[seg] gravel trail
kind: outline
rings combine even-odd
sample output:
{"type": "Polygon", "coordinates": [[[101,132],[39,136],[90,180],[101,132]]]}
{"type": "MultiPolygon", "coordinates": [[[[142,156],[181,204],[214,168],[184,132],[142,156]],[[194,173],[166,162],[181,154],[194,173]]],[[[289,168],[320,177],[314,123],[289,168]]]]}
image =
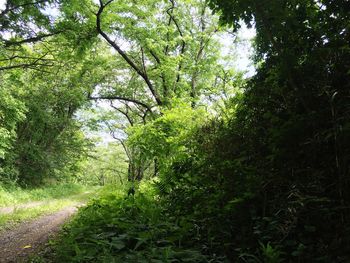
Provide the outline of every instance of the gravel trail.
{"type": "Polygon", "coordinates": [[[14,228],[0,232],[0,263],[24,262],[29,256],[38,252],[43,248],[51,236],[59,231],[62,224],[77,211],[77,207],[71,206],[49,215],[45,215],[31,221],[22,223],[14,228]]]}

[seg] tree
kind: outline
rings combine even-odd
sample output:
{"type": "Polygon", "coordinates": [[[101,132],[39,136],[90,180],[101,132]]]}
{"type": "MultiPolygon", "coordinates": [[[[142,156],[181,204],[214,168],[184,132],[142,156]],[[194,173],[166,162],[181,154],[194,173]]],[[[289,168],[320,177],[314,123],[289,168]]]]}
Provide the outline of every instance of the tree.
{"type": "Polygon", "coordinates": [[[122,186],[126,184],[127,180],[127,165],[125,153],[121,146],[112,142],[107,145],[99,145],[90,153],[88,158],[83,160],[79,163],[80,167],[80,171],[75,178],[80,182],[84,184],[91,185],[100,185],[102,186],[110,184],[118,186],[122,186]]]}
{"type": "Polygon", "coordinates": [[[89,104],[88,97],[99,81],[103,80],[108,72],[110,64],[107,56],[91,49],[87,53],[76,52],[76,48],[65,35],[51,36],[49,43],[38,42],[29,46],[23,45],[28,51],[37,54],[45,53],[48,60],[52,63],[49,68],[36,64],[34,68],[27,67],[25,71],[19,68],[3,71],[2,76],[5,81],[1,84],[4,91],[10,88],[11,92],[7,92],[4,108],[6,116],[4,137],[1,149],[5,149],[8,154],[4,154],[1,166],[5,169],[2,177],[11,177],[11,180],[15,180],[24,185],[42,184],[47,178],[65,179],[78,171],[76,164],[86,154],[90,144],[80,130],[81,125],[75,118],[76,111],[89,104]],[[47,55],[46,50],[51,50],[47,55]]]}
{"type": "MultiPolygon", "coordinates": [[[[173,108],[178,99],[185,101],[195,108],[206,103],[206,94],[211,93],[215,90],[216,94],[220,97],[225,84],[219,77],[226,73],[226,79],[238,75],[234,72],[225,69],[221,64],[220,46],[216,37],[222,33],[217,25],[217,17],[211,15],[205,1],[178,2],[174,1],[163,2],[155,1],[147,1],[141,2],[136,5],[125,2],[100,1],[96,15],[96,27],[99,34],[114,50],[119,55],[115,58],[118,62],[115,73],[99,85],[98,94],[89,97],[94,100],[102,99],[119,102],[113,104],[113,108],[120,114],[125,117],[130,126],[144,125],[160,116],[164,110],[173,108]]],[[[130,165],[139,167],[131,170],[140,171],[140,175],[130,176],[134,178],[142,178],[144,167],[151,167],[157,172],[157,159],[153,159],[154,165],[149,165],[150,160],[144,160],[143,153],[135,148],[127,150],[128,146],[124,145],[130,160],[138,160],[142,162],[137,165],[130,165]]]]}
{"type": "MultiPolygon", "coordinates": [[[[155,106],[170,106],[172,98],[187,96],[192,98],[193,103],[198,100],[204,83],[198,76],[202,73],[210,71],[208,67],[213,66],[217,63],[217,50],[213,47],[218,44],[214,39],[217,29],[215,17],[211,17],[204,1],[194,1],[189,4],[172,2],[164,3],[157,1],[147,1],[140,3],[136,6],[121,2],[109,1],[105,3],[101,0],[96,15],[96,26],[99,33],[106,41],[119,54],[126,64],[126,68],[135,74],[129,74],[140,83],[139,91],[145,97],[149,97],[152,103],[148,108],[155,106]],[[123,50],[122,43],[127,46],[123,50]]],[[[205,79],[213,81],[214,76],[205,79]]],[[[211,86],[207,82],[206,87],[211,86]]]]}

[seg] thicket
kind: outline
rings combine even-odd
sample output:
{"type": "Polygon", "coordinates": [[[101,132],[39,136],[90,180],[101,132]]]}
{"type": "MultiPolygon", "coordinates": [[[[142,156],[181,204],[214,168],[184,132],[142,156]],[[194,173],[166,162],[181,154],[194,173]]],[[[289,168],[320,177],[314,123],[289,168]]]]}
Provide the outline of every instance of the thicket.
{"type": "Polygon", "coordinates": [[[184,217],[193,215],[206,240],[210,238],[218,243],[217,249],[231,260],[256,261],[256,257],[262,260],[269,252],[270,262],[282,261],[301,262],[346,262],[348,258],[349,208],[349,127],[349,33],[346,3],[342,1],[322,1],[322,3],[277,1],[271,2],[268,9],[261,9],[260,3],[235,1],[231,2],[213,1],[213,7],[222,10],[223,20],[237,27],[240,18],[249,24],[254,22],[257,30],[256,47],[256,59],[262,61],[255,76],[246,84],[242,97],[234,101],[235,113],[226,121],[219,119],[203,126],[192,139],[193,154],[186,160],[174,163],[168,174],[172,181],[165,197],[170,210],[184,217]]]}

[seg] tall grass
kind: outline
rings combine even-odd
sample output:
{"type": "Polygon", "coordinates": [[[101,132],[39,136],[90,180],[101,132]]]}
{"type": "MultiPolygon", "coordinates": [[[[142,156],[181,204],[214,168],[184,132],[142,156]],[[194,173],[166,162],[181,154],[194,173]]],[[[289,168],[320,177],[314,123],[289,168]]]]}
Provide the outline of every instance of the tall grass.
{"type": "Polygon", "coordinates": [[[16,186],[6,187],[0,185],[0,207],[16,205],[33,201],[41,201],[53,199],[58,199],[66,197],[84,192],[87,188],[85,186],[74,184],[59,184],[55,185],[46,186],[41,188],[29,189],[24,189],[16,186]]]}

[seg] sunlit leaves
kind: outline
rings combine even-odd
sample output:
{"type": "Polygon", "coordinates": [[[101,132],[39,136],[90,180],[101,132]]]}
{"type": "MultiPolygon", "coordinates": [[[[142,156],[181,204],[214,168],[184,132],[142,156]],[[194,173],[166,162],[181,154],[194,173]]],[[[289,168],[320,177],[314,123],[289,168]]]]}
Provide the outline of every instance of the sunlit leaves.
{"type": "Polygon", "coordinates": [[[182,160],[188,156],[188,149],[186,148],[187,140],[190,135],[206,118],[206,112],[200,109],[194,110],[189,106],[183,103],[175,105],[173,109],[163,112],[163,115],[154,121],[141,126],[130,128],[128,132],[130,135],[128,143],[139,149],[150,158],[158,158],[164,168],[176,160],[182,160]]]}

